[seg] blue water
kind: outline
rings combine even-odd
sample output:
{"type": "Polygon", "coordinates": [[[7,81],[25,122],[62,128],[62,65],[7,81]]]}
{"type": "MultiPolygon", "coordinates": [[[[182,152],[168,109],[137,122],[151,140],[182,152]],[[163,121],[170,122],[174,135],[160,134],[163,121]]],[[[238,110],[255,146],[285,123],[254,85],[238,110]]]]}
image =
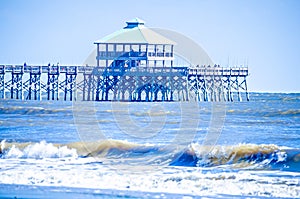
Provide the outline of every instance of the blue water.
{"type": "Polygon", "coordinates": [[[268,93],[251,93],[249,102],[216,103],[204,102],[172,102],[142,103],[130,102],[79,102],[0,100],[0,137],[1,142],[0,195],[9,197],[13,194],[29,197],[27,192],[38,195],[42,193],[55,194],[73,193],[73,196],[90,198],[92,196],[114,198],[119,196],[155,198],[178,197],[243,198],[252,197],[259,198],[270,197],[274,198],[278,197],[295,198],[300,196],[300,94],[268,93]],[[18,192],[17,185],[22,186],[18,192]],[[5,187],[11,191],[6,192],[5,187]]]}

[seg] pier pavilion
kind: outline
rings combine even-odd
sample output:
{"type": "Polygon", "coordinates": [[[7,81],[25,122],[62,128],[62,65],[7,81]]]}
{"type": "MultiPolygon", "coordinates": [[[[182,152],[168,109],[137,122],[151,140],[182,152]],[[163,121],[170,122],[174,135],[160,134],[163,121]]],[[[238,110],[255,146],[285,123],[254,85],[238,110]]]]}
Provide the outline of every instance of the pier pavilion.
{"type": "Polygon", "coordinates": [[[16,65],[0,65],[0,98],[24,99],[33,100],[58,100],[111,101],[188,101],[192,100],[201,101],[232,101],[235,99],[241,101],[244,95],[246,100],[249,100],[246,79],[248,75],[248,67],[222,67],[218,65],[209,66],[201,65],[174,65],[176,50],[176,42],[173,41],[144,26],[145,22],[137,18],[126,22],[126,26],[122,29],[94,42],[96,46],[96,66],[64,66],[54,65],[42,66],[16,65]]]}

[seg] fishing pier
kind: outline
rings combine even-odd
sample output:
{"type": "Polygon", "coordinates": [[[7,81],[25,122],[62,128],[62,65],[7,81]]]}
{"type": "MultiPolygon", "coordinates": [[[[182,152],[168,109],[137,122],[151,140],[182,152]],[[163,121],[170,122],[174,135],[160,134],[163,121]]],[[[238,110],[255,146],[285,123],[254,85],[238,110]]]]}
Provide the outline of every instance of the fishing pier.
{"type": "Polygon", "coordinates": [[[241,101],[242,99],[249,100],[248,96],[246,79],[248,72],[248,68],[233,68],[209,67],[189,68],[185,67],[179,68],[170,68],[158,67],[154,68],[140,67],[126,70],[120,69],[108,69],[104,67],[76,66],[46,66],[0,65],[0,98],[4,98],[28,100],[65,100],[104,101],[112,100],[117,101],[187,101],[191,100],[202,101],[231,101],[236,100],[241,101]]]}
{"type": "Polygon", "coordinates": [[[102,39],[95,42],[96,48],[96,66],[64,66],[56,65],[36,66],[24,64],[22,65],[0,65],[0,99],[5,98],[25,100],[56,100],[73,101],[77,100],[90,101],[145,101],[149,102],[156,101],[235,101],[249,100],[246,77],[247,78],[249,74],[247,67],[222,67],[218,65],[182,66],[174,65],[175,54],[174,47],[176,43],[149,29],[144,27],[144,21],[137,19],[127,22],[127,26],[122,29],[102,39]]]}

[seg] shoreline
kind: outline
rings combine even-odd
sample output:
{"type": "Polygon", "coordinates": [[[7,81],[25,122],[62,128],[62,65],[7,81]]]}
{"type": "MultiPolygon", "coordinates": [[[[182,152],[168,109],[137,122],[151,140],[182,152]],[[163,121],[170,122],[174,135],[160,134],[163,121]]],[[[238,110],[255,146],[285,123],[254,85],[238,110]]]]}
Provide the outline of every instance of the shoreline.
{"type": "Polygon", "coordinates": [[[87,188],[69,187],[47,186],[26,185],[18,184],[0,184],[0,198],[20,198],[24,199],[35,198],[43,199],[54,198],[70,198],[74,199],[79,198],[83,198],[87,199],[94,198],[104,198],[108,199],[115,198],[125,198],[129,199],[134,198],[200,198],[214,198],[218,197],[223,198],[232,198],[237,197],[233,195],[231,196],[219,196],[215,195],[209,196],[202,196],[189,194],[171,193],[152,192],[136,191],[132,190],[100,189],[102,188],[97,189],[87,188]]]}

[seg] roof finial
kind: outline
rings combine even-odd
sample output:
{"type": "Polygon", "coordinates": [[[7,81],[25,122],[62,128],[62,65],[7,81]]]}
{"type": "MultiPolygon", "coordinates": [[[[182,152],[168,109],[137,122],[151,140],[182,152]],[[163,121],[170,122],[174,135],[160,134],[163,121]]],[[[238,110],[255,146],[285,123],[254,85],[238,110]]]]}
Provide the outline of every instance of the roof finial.
{"type": "Polygon", "coordinates": [[[145,22],[145,21],[142,20],[136,17],[136,18],[133,19],[126,22],[127,24],[127,26],[123,28],[125,29],[129,28],[133,28],[141,26],[144,26],[145,22]]]}

